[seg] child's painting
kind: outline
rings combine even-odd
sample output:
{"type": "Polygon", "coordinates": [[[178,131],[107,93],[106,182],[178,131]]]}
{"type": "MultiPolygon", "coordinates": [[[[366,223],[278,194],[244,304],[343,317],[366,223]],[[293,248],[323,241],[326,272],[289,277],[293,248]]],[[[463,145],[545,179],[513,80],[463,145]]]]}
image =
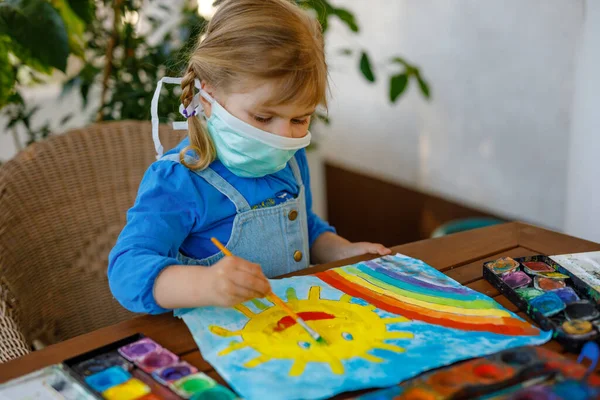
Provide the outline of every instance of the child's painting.
{"type": "Polygon", "coordinates": [[[189,327],[204,357],[243,398],[250,399],[315,399],[328,397],[341,392],[393,385],[428,370],[469,358],[486,355],[511,347],[542,344],[550,339],[551,333],[538,330],[488,297],[463,286],[421,261],[397,254],[312,275],[271,281],[273,290],[281,298],[327,341],[327,345],[318,344],[280,308],[265,300],[253,300],[229,310],[215,307],[182,310],[178,313],[189,327]]]}

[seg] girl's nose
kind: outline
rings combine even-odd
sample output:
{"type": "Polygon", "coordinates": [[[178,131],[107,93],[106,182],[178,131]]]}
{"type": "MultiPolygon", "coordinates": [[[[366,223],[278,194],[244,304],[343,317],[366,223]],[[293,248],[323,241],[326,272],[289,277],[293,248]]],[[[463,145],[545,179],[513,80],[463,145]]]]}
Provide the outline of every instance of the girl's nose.
{"type": "Polygon", "coordinates": [[[278,123],[273,133],[283,137],[293,138],[293,127],[290,121],[280,121],[282,122],[278,123]]]}

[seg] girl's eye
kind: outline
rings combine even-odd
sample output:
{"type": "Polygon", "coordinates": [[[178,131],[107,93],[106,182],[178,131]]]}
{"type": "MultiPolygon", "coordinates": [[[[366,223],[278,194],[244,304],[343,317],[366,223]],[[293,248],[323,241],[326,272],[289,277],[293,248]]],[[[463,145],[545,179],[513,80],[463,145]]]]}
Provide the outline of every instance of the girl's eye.
{"type": "Polygon", "coordinates": [[[354,340],[353,339],[353,338],[352,334],[346,332],[342,332],[342,336],[345,340],[350,341],[354,340]]]}
{"type": "Polygon", "coordinates": [[[296,119],[292,119],[292,123],[295,124],[300,125],[304,125],[308,123],[309,119],[307,118],[300,120],[296,119]]]}
{"type": "Polygon", "coordinates": [[[270,121],[271,121],[272,117],[263,117],[255,115],[253,116],[256,121],[262,123],[266,123],[270,121]]]}

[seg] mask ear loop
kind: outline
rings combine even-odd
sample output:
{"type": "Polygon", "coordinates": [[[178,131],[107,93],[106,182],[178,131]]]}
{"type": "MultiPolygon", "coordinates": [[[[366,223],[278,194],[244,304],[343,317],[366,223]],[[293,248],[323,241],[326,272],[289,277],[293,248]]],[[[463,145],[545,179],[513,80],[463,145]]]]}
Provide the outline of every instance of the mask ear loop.
{"type": "Polygon", "coordinates": [[[163,83],[174,84],[181,84],[182,79],[173,77],[162,77],[157,83],[157,85],[151,101],[151,115],[152,135],[155,148],[157,154],[156,159],[160,159],[164,153],[164,149],[160,141],[159,132],[159,126],[160,122],[158,116],[158,102],[163,83]]]}
{"type": "MultiPolygon", "coordinates": [[[[158,81],[151,103],[151,115],[152,135],[155,148],[157,154],[155,159],[160,159],[164,153],[164,149],[160,141],[159,132],[159,128],[160,122],[158,116],[158,103],[163,83],[181,85],[182,78],[168,77],[163,77],[158,81]]],[[[179,110],[184,117],[189,118],[183,111],[186,110],[193,104],[195,106],[185,113],[191,116],[190,114],[196,115],[203,112],[202,106],[197,93],[188,108],[184,108],[182,103],[179,108],[179,110]]],[[[187,121],[174,121],[172,124],[174,130],[188,130],[188,125],[187,121]]],[[[201,84],[199,80],[195,78],[195,87],[200,90],[201,84]]]]}
{"type": "Polygon", "coordinates": [[[216,101],[215,100],[208,92],[207,93],[204,89],[200,88],[199,89],[199,94],[210,103],[212,104],[216,101]]]}

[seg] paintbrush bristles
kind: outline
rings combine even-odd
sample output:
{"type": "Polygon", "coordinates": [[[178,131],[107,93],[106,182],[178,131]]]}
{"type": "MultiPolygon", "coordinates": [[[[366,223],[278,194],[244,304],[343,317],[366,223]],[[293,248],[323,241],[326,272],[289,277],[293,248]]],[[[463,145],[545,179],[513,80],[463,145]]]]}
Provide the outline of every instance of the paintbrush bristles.
{"type": "Polygon", "coordinates": [[[307,325],[305,321],[301,318],[300,317],[297,319],[297,323],[303,327],[311,336],[315,341],[319,342],[324,339],[315,331],[307,325]]]}

